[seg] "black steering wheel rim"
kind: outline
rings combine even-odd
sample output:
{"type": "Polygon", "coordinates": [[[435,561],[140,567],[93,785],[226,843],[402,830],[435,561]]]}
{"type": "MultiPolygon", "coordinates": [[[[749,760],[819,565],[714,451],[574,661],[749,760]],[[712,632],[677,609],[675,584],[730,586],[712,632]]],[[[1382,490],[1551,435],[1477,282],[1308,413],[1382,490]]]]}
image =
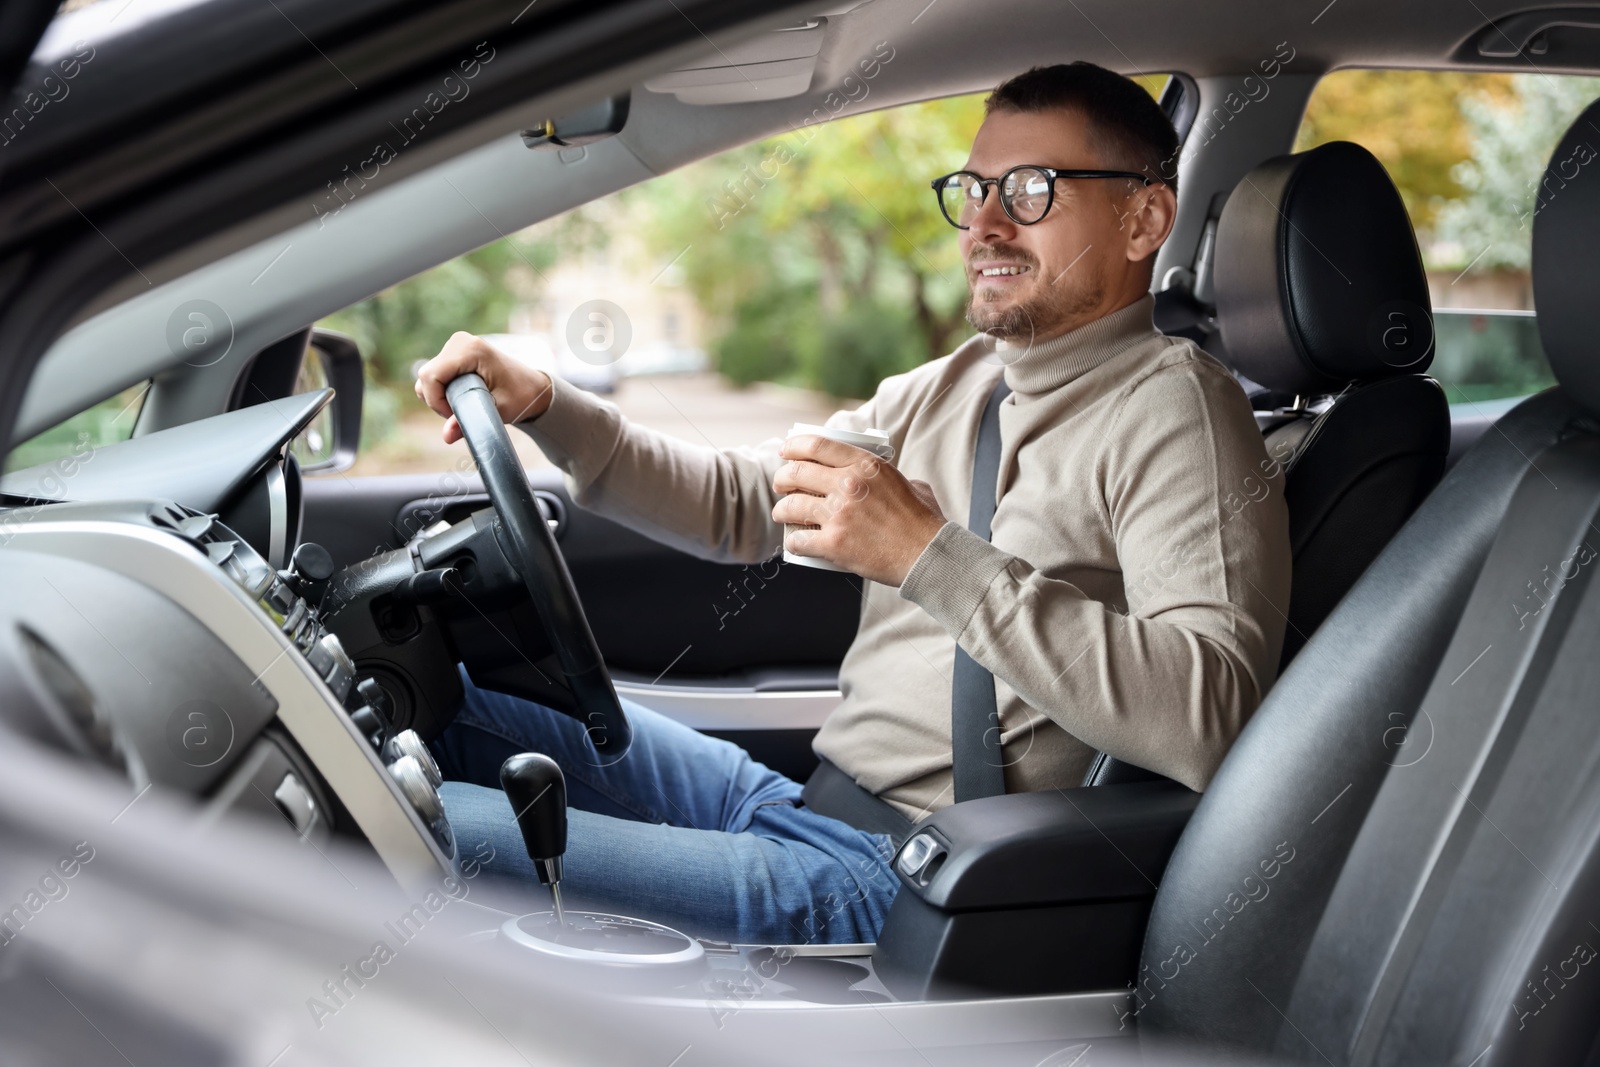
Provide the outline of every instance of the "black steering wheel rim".
{"type": "Polygon", "coordinates": [[[631,744],[631,726],[618,698],[564,560],[513,447],[490,390],[480,376],[472,372],[453,379],[445,391],[497,514],[496,535],[502,548],[521,577],[579,708],[572,716],[582,722],[603,766],[624,758],[631,744]]]}

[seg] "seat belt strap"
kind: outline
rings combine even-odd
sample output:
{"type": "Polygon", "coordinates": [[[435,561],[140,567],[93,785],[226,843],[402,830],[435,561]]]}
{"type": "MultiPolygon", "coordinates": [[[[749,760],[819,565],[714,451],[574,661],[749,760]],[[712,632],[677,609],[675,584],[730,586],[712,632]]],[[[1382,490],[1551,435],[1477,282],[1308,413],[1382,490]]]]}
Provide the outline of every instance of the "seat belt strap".
{"type": "MultiPolygon", "coordinates": [[[[957,644],[952,685],[952,747],[954,798],[956,802],[1005,794],[1004,771],[994,679],[990,671],[977,662],[957,644]]],[[[1011,390],[1002,377],[989,397],[980,422],[974,454],[968,530],[987,541],[991,536],[1001,458],[1000,405],[1011,390]]]]}
{"type": "Polygon", "coordinates": [[[865,832],[888,834],[897,849],[913,830],[913,822],[882,799],[862,787],[848,774],[826,759],[819,757],[819,765],[804,785],[802,795],[803,805],[817,813],[843,822],[865,832]]]}

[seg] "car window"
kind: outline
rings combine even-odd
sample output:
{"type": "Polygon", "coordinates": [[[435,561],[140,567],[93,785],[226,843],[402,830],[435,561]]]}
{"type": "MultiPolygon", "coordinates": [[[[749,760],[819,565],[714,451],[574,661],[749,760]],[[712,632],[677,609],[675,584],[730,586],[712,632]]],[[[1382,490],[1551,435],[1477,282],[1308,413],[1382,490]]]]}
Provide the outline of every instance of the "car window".
{"type": "MultiPolygon", "coordinates": [[[[861,403],[884,378],[951,351],[970,332],[964,320],[965,284],[954,232],[940,215],[928,183],[963,164],[982,116],[982,95],[969,95],[820,122],[719,155],[601,200],[451,261],[322,322],[355,337],[370,360],[361,452],[350,475],[442,469],[463,462],[464,446],[443,446],[437,420],[412,395],[413,370],[458,329],[480,333],[508,353],[614,401],[631,420],[679,438],[721,447],[755,443],[861,403]]],[[[869,105],[875,76],[897,59],[886,42],[858,67],[861,79],[850,102],[869,105]]],[[[511,435],[529,465],[546,462],[525,434],[511,435]]],[[[1169,77],[1155,74],[1139,80],[1157,98],[1169,77]]]]}
{"type": "Polygon", "coordinates": [[[1600,78],[1539,74],[1483,74],[1454,72],[1346,70],[1324,76],[1312,94],[1294,148],[1298,152],[1332,140],[1351,140],[1371,150],[1395,181],[1417,233],[1435,314],[1436,349],[1429,373],[1441,381],[1452,404],[1465,405],[1528,394],[1555,384],[1538,339],[1530,274],[1532,223],[1543,198],[1552,194],[1538,185],[1557,141],[1577,115],[1600,94],[1600,78]]]}
{"type": "Polygon", "coordinates": [[[130,439],[150,384],[146,381],[123,391],[17,445],[6,457],[5,471],[9,472],[59,460],[65,476],[83,454],[92,449],[130,439]]]}

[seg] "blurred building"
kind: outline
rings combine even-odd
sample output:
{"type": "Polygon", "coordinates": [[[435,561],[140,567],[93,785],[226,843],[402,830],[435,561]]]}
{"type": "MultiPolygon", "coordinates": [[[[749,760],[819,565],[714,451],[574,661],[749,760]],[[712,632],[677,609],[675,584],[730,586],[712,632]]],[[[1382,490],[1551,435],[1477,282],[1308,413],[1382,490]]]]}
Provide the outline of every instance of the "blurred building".
{"type": "Polygon", "coordinates": [[[604,380],[651,374],[699,373],[710,367],[704,344],[704,317],[683,281],[682,258],[691,252],[688,248],[673,258],[653,262],[638,240],[619,232],[604,246],[566,257],[545,273],[539,297],[514,309],[509,320],[510,335],[528,338],[517,347],[553,361],[562,375],[588,388],[607,392],[604,380]]]}

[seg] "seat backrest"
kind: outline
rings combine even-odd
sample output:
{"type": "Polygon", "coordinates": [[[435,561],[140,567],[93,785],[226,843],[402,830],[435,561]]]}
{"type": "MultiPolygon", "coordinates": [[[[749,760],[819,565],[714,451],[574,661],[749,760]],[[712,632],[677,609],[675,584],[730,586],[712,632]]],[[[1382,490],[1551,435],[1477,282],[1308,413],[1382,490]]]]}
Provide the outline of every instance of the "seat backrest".
{"type": "MultiPolygon", "coordinates": [[[[1247,175],[1232,192],[1219,222],[1215,255],[1217,319],[1229,361],[1253,381],[1303,401],[1292,409],[1258,413],[1269,455],[1262,480],[1238,487],[1235,497],[1243,502],[1281,483],[1289,513],[1293,571],[1281,665],[1286,666],[1438,482],[1449,450],[1450,424],[1447,402],[1437,382],[1421,373],[1431,360],[1433,339],[1426,280],[1415,238],[1397,191],[1379,162],[1362,147],[1336,141],[1304,153],[1271,159],[1247,175]]],[[[1083,785],[1120,784],[1156,776],[1101,752],[1091,764],[1083,785]]]]}
{"type": "Polygon", "coordinates": [[[1599,104],[1591,106],[1556,147],[1534,229],[1534,281],[1542,339],[1560,386],[1523,402],[1477,443],[1376,560],[1272,690],[1214,779],[1166,870],[1148,926],[1138,987],[1140,1033],[1274,1053],[1292,1061],[1336,1064],[1586,1062],[1600,1029],[1600,825],[1600,586],[1593,582],[1600,531],[1600,370],[1587,319],[1600,251],[1600,175],[1579,174],[1572,161],[1593,161],[1599,104]]]}
{"type": "Polygon", "coordinates": [[[1381,165],[1367,150],[1346,141],[1266,161],[1239,182],[1219,220],[1215,258],[1216,319],[1228,358],[1240,372],[1272,391],[1300,398],[1295,407],[1261,415],[1272,471],[1283,467],[1293,554],[1291,600],[1282,661],[1285,666],[1432,489],[1443,473],[1450,440],[1449,406],[1437,382],[1423,375],[1432,358],[1433,338],[1426,278],[1413,231],[1398,192],[1381,165]]]}

